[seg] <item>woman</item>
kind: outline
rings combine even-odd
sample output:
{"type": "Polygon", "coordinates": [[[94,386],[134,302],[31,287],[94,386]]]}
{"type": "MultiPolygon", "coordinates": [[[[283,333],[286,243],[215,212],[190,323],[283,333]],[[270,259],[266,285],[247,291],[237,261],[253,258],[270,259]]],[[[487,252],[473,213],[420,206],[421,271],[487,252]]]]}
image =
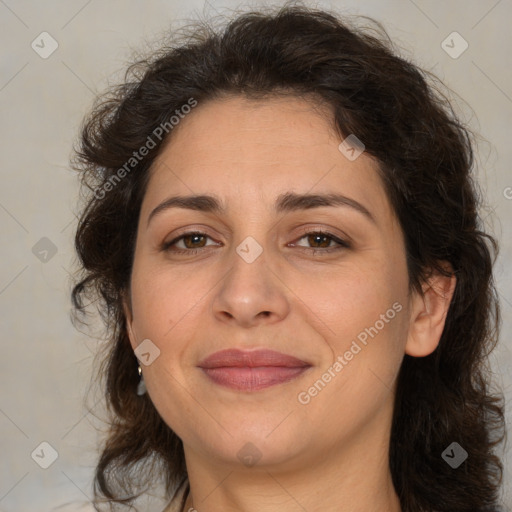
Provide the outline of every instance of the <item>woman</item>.
{"type": "Polygon", "coordinates": [[[108,352],[101,370],[113,419],[96,471],[96,502],[129,503],[162,476],[169,503],[165,510],[202,511],[473,511],[496,510],[502,467],[492,448],[503,438],[502,398],[491,393],[486,357],[496,342],[499,312],[491,270],[497,242],[480,229],[471,138],[446,101],[421,70],[397,56],[384,31],[355,29],[328,12],[287,6],[273,12],[243,14],[218,33],[205,25],[131,69],[131,78],[98,103],[86,121],[74,163],[89,193],[75,237],[83,272],[72,293],[77,312],[85,311],[85,297],[100,297],[100,309],[109,331],[108,352]]]}

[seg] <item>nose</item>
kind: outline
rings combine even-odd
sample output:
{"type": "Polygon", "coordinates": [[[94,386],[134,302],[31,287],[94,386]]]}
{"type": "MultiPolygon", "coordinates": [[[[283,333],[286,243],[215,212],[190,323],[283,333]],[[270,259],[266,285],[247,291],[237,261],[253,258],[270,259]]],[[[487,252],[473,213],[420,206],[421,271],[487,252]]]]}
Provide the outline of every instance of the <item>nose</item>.
{"type": "MultiPolygon", "coordinates": [[[[256,259],[244,258],[244,254],[235,253],[230,262],[231,266],[217,291],[212,305],[214,315],[221,321],[239,325],[246,328],[255,326],[264,323],[275,323],[285,318],[289,310],[289,303],[286,293],[287,288],[281,279],[271,268],[267,255],[267,251],[263,250],[256,259]]],[[[246,247],[241,243],[240,251],[246,247]]]]}

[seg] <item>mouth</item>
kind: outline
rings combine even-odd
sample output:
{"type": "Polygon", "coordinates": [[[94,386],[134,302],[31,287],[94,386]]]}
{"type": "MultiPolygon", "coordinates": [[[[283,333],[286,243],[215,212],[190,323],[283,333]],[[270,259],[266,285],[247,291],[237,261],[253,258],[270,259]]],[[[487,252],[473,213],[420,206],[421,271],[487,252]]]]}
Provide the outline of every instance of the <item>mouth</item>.
{"type": "Polygon", "coordinates": [[[308,370],[312,365],[307,362],[286,354],[269,350],[244,351],[235,349],[229,349],[214,353],[197,365],[209,379],[216,384],[240,391],[256,391],[290,381],[298,377],[308,370]]]}

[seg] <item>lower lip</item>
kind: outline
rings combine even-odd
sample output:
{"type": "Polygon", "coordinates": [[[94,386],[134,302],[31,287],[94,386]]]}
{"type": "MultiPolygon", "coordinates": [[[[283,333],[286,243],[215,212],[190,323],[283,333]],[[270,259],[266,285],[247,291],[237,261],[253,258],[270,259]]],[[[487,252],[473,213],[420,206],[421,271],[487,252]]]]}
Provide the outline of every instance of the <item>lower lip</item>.
{"type": "Polygon", "coordinates": [[[243,391],[256,391],[292,380],[304,373],[310,366],[303,367],[230,367],[208,368],[201,368],[206,375],[215,383],[233,389],[243,391]]]}

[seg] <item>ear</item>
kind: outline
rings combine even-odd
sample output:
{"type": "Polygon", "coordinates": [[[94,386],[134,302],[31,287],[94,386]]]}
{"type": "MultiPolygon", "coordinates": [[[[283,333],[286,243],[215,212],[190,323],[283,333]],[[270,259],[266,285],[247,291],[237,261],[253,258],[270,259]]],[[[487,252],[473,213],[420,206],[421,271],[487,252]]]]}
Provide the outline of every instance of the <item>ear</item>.
{"type": "Polygon", "coordinates": [[[456,278],[450,265],[446,262],[444,266],[451,275],[445,276],[437,272],[433,273],[422,287],[423,293],[414,292],[412,299],[410,323],[407,341],[405,348],[405,353],[414,357],[423,357],[432,353],[438,346],[445,324],[446,318],[456,285],[456,278]]]}
{"type": "Polygon", "coordinates": [[[126,328],[131,345],[134,351],[137,346],[137,341],[136,337],[134,333],[133,324],[133,315],[131,302],[130,291],[125,289],[122,293],[122,301],[123,311],[125,316],[126,328]]]}

